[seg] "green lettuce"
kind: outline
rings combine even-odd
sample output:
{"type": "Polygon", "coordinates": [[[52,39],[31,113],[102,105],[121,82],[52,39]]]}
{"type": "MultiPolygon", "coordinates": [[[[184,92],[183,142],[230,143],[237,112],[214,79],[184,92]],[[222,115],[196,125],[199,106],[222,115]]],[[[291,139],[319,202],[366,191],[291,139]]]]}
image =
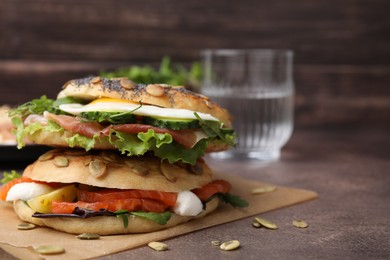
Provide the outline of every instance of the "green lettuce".
{"type": "Polygon", "coordinates": [[[14,170],[10,171],[12,172],[3,172],[3,177],[0,181],[0,183],[5,184],[13,180],[21,177],[21,175],[14,170]]]}
{"type": "MultiPolygon", "coordinates": [[[[191,149],[187,149],[183,146],[173,141],[173,139],[171,135],[167,133],[156,133],[154,130],[150,129],[146,132],[142,132],[137,134],[130,134],[112,130],[111,131],[108,137],[100,137],[97,135],[92,138],[76,134],[65,139],[70,147],[81,147],[88,151],[94,147],[97,142],[108,141],[118,149],[122,154],[126,154],[128,156],[139,156],[144,154],[149,151],[153,151],[154,155],[162,159],[162,160],[167,159],[170,163],[174,163],[180,161],[194,165],[199,157],[203,156],[207,145],[207,140],[204,139],[200,141],[191,149]]],[[[27,135],[32,135],[40,131],[51,132],[61,132],[65,131],[62,127],[53,121],[49,120],[47,125],[43,125],[38,122],[25,126],[20,118],[13,118],[13,122],[16,127],[14,133],[16,137],[19,149],[25,146],[24,137],[27,135]]]]}
{"type": "Polygon", "coordinates": [[[129,227],[128,226],[128,217],[131,215],[144,218],[157,223],[161,225],[165,225],[169,220],[170,219],[172,214],[170,211],[166,211],[162,213],[148,212],[140,211],[130,212],[126,210],[119,210],[113,213],[119,218],[122,218],[123,223],[125,228],[129,227]]]}

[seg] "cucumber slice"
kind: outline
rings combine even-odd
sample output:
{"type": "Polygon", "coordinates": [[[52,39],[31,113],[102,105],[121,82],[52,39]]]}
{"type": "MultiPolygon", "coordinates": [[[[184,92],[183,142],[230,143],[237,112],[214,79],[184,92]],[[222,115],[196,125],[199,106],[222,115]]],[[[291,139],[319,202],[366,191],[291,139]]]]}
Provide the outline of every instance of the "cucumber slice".
{"type": "Polygon", "coordinates": [[[142,120],[142,123],[154,126],[156,127],[169,129],[174,130],[195,129],[200,127],[199,121],[195,119],[184,119],[156,118],[144,116],[142,120]]]}

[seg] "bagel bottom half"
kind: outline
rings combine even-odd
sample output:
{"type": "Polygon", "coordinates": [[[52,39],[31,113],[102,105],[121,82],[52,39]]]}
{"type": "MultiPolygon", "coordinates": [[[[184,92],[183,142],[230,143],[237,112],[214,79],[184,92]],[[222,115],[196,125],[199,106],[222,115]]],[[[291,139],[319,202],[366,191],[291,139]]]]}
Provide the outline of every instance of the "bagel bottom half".
{"type": "Polygon", "coordinates": [[[219,198],[214,198],[207,203],[202,213],[194,217],[187,217],[178,215],[173,212],[169,221],[165,225],[161,225],[152,221],[132,215],[131,214],[128,220],[128,225],[125,229],[123,220],[114,216],[100,216],[82,219],[82,218],[57,217],[53,218],[38,218],[32,217],[34,211],[24,202],[20,200],[14,201],[14,210],[15,212],[21,220],[41,226],[45,226],[64,232],[76,234],[87,233],[91,233],[103,235],[125,234],[136,233],[143,233],[157,231],[162,229],[169,228],[194,219],[203,217],[215,210],[218,206],[219,202],[219,198]]]}

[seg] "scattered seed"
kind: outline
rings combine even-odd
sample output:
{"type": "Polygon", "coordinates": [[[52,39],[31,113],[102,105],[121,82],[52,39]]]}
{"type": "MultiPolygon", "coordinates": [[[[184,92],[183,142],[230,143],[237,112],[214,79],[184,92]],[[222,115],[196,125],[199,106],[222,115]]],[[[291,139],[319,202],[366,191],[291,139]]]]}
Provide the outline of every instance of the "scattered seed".
{"type": "Polygon", "coordinates": [[[174,170],[172,169],[172,165],[166,162],[162,162],[160,166],[160,168],[162,173],[168,181],[175,183],[177,179],[177,177],[174,170]]]}
{"type": "Polygon", "coordinates": [[[92,159],[91,155],[88,155],[83,157],[82,161],[85,166],[89,166],[90,163],[92,159]]]}
{"type": "Polygon", "coordinates": [[[279,227],[276,224],[270,221],[263,218],[257,217],[256,216],[255,221],[258,222],[261,226],[265,227],[269,229],[276,229],[279,227]]]}
{"type": "Polygon", "coordinates": [[[276,190],[276,187],[272,186],[265,186],[267,187],[262,187],[253,189],[251,192],[251,194],[255,195],[260,194],[268,193],[276,190]]]}
{"type": "Polygon", "coordinates": [[[162,96],[164,93],[164,88],[161,86],[157,84],[149,84],[146,88],[146,92],[151,95],[157,97],[162,96]]]}
{"type": "Polygon", "coordinates": [[[213,240],[212,239],[211,244],[215,246],[220,246],[221,245],[221,241],[217,240],[213,240]]]}
{"type": "Polygon", "coordinates": [[[53,161],[54,165],[57,167],[67,167],[69,165],[69,161],[66,157],[62,156],[56,156],[53,161]]]}
{"type": "Polygon", "coordinates": [[[189,172],[194,174],[197,175],[202,175],[203,173],[203,168],[200,164],[196,163],[195,165],[190,165],[188,166],[189,170],[189,172]]]}
{"type": "Polygon", "coordinates": [[[75,237],[79,238],[77,239],[86,240],[93,240],[100,239],[100,235],[99,234],[83,233],[75,237]]]}
{"type": "Polygon", "coordinates": [[[292,222],[293,226],[294,226],[298,228],[307,228],[308,226],[307,222],[306,222],[303,220],[295,220],[292,222]]]}
{"type": "Polygon", "coordinates": [[[106,164],[101,160],[99,159],[95,159],[91,161],[89,165],[89,171],[93,177],[98,178],[102,177],[106,172],[107,168],[106,164]]]}
{"type": "Polygon", "coordinates": [[[221,250],[230,251],[236,249],[240,246],[240,242],[237,240],[230,240],[232,241],[228,241],[221,244],[220,247],[221,250]]]}
{"type": "Polygon", "coordinates": [[[261,226],[261,224],[256,221],[255,220],[252,224],[252,226],[256,228],[260,228],[261,226]]]}
{"type": "Polygon", "coordinates": [[[85,152],[87,151],[82,150],[74,149],[70,150],[66,150],[63,152],[67,155],[74,156],[80,156],[88,154],[85,152]]]}
{"type": "Polygon", "coordinates": [[[64,248],[60,246],[50,245],[44,245],[34,248],[34,249],[37,253],[45,255],[61,254],[65,252],[65,250],[64,248]]]}
{"type": "Polygon", "coordinates": [[[115,156],[116,155],[111,153],[104,151],[100,153],[101,158],[107,162],[117,164],[119,164],[118,158],[115,156]]]}
{"type": "Polygon", "coordinates": [[[35,228],[37,226],[31,223],[22,223],[18,225],[17,228],[19,230],[30,230],[35,228]]]}
{"type": "Polygon", "coordinates": [[[134,173],[139,176],[147,176],[149,173],[149,169],[142,165],[134,165],[131,167],[133,172],[134,173]]]}
{"type": "Polygon", "coordinates": [[[53,158],[55,154],[52,152],[49,152],[45,153],[40,156],[39,155],[38,161],[45,161],[49,160],[53,158]]]}
{"type": "Polygon", "coordinates": [[[120,86],[121,84],[122,88],[127,89],[129,90],[134,88],[135,87],[135,83],[130,80],[127,78],[124,78],[120,79],[120,86]]]}
{"type": "Polygon", "coordinates": [[[90,80],[90,83],[95,84],[99,83],[99,81],[100,83],[102,79],[98,76],[94,77],[90,80]]]}
{"type": "Polygon", "coordinates": [[[168,250],[168,245],[164,243],[160,242],[151,242],[147,244],[149,245],[148,246],[153,249],[157,251],[163,251],[168,250]]]}

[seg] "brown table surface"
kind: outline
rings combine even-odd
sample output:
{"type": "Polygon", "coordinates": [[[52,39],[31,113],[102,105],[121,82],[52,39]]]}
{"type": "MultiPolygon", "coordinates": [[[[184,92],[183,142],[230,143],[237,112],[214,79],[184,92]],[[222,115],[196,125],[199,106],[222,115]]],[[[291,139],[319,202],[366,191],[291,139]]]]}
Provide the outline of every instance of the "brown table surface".
{"type": "MultiPolygon", "coordinates": [[[[281,161],[267,164],[217,161],[207,159],[213,168],[270,183],[316,191],[320,197],[316,200],[262,214],[264,218],[271,220],[279,225],[279,230],[256,229],[251,226],[252,218],[245,219],[188,234],[165,241],[171,249],[163,252],[157,252],[144,247],[104,257],[100,259],[148,259],[161,256],[167,259],[218,259],[222,258],[243,259],[390,259],[390,136],[388,131],[368,129],[350,129],[336,130],[314,129],[312,130],[296,130],[287,146],[283,150],[281,161]],[[210,241],[215,239],[224,240],[238,239],[242,245],[237,251],[224,252],[211,245],[210,241]],[[309,224],[308,229],[297,229],[291,225],[292,219],[305,219],[309,224]]],[[[4,251],[0,250],[0,259],[15,259],[4,251]]]]}

